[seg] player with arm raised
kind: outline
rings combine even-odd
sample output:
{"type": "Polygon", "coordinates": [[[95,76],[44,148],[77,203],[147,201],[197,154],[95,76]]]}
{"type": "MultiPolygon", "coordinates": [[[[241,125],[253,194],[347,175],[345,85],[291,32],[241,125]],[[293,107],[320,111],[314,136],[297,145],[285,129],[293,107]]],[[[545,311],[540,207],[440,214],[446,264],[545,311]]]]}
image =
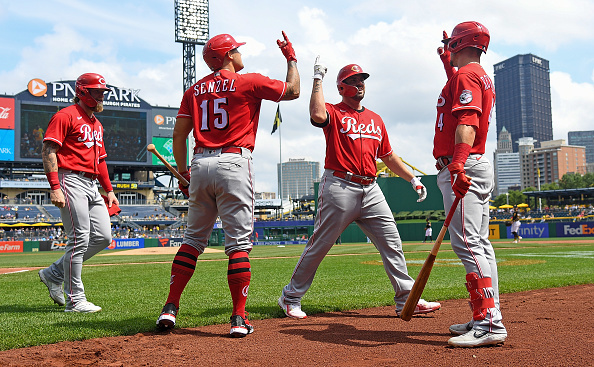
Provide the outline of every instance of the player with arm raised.
{"type": "MultiPolygon", "coordinates": [[[[381,159],[389,169],[411,183],[419,197],[417,201],[423,201],[426,196],[426,189],[419,179],[412,174],[392,149],[384,123],[379,115],[362,106],[361,102],[365,94],[365,80],[370,76],[354,63],[340,69],[337,78],[337,87],[343,101],[337,104],[326,103],[322,90],[322,81],[327,69],[320,64],[318,56],[314,68],[314,77],[309,109],[312,125],[323,130],[326,140],[325,170],[319,186],[318,209],[313,232],[295,268],[289,283],[283,289],[278,303],[288,317],[305,318],[307,314],[301,310],[301,300],[311,285],[319,265],[342,232],[354,221],[374,244],[379,251],[387,274],[395,292],[396,313],[400,312],[405,303],[414,281],[408,274],[401,241],[393,215],[376,180],[376,159],[381,159]]],[[[439,303],[420,300],[414,314],[433,312],[441,307],[439,303]]]]}
{"type": "Polygon", "coordinates": [[[220,216],[225,234],[225,252],[229,257],[227,277],[233,304],[230,334],[234,337],[242,337],[253,332],[253,327],[249,322],[245,308],[251,277],[249,254],[252,248],[251,238],[253,230],[254,208],[254,170],[252,164],[252,156],[262,100],[278,101],[297,99],[300,93],[300,84],[294,49],[283,31],[284,40],[276,41],[287,61],[286,81],[274,80],[257,73],[237,74],[244,67],[239,47],[245,43],[238,43],[231,35],[223,34],[212,37],[203,48],[203,59],[213,72],[200,80],[185,92],[181,103],[173,133],[173,153],[179,172],[191,184],[185,187],[180,184],[180,188],[189,199],[188,224],[182,244],[173,261],[171,272],[169,296],[157,321],[157,327],[162,330],[174,327],[182,293],[194,272],[197,259],[207,246],[216,218],[220,216]],[[196,145],[191,163],[191,174],[187,167],[186,140],[192,130],[196,145]]]}
{"type": "Polygon", "coordinates": [[[478,22],[462,22],[455,27],[450,38],[444,33],[444,50],[440,53],[448,76],[448,80],[438,99],[433,153],[436,160],[436,166],[439,171],[437,181],[443,196],[445,212],[449,211],[456,198],[461,199],[452,218],[449,228],[452,248],[465,266],[466,273],[466,286],[469,293],[473,319],[468,323],[451,325],[450,332],[458,336],[450,338],[448,344],[458,347],[471,347],[503,343],[507,336],[499,306],[497,267],[494,250],[488,238],[489,230],[489,201],[493,187],[493,169],[485,154],[485,145],[492,111],[495,101],[495,93],[493,83],[480,64],[480,56],[487,50],[490,39],[488,29],[478,22]],[[449,52],[451,70],[445,63],[448,57],[449,52]]]}

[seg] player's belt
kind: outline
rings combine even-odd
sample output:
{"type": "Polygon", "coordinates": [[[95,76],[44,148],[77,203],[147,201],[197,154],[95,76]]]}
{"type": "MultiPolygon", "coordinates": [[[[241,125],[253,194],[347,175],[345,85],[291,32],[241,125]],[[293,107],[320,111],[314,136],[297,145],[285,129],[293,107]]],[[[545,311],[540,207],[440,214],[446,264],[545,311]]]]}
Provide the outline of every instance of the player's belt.
{"type": "Polygon", "coordinates": [[[93,180],[97,179],[98,175],[87,172],[82,171],[70,170],[66,170],[67,173],[70,173],[93,180]]]}
{"type": "Polygon", "coordinates": [[[231,147],[215,148],[195,147],[194,149],[194,153],[196,154],[200,154],[204,153],[211,154],[226,153],[238,154],[242,154],[242,149],[239,147],[231,147]]]}
{"type": "Polygon", "coordinates": [[[356,175],[349,172],[339,171],[334,171],[333,176],[341,178],[351,182],[358,183],[362,185],[370,185],[375,182],[376,177],[369,177],[356,175]]]}
{"type": "Polygon", "coordinates": [[[447,156],[444,156],[437,158],[435,166],[438,171],[440,171],[444,168],[451,163],[451,158],[453,157],[447,156]]]}

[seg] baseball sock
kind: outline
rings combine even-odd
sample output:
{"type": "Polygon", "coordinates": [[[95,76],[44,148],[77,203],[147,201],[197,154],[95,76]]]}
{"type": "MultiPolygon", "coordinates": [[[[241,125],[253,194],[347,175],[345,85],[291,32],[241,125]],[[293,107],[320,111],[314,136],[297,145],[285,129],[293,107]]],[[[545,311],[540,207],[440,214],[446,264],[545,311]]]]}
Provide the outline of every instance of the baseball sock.
{"type": "Polygon", "coordinates": [[[172,264],[170,283],[170,290],[166,303],[173,303],[178,309],[181,295],[187,284],[194,272],[197,259],[199,252],[196,248],[186,244],[182,244],[175,257],[172,264]]]}
{"type": "Polygon", "coordinates": [[[229,255],[228,274],[227,272],[228,283],[233,303],[233,310],[232,315],[239,315],[245,318],[245,308],[251,276],[251,270],[248,252],[242,251],[237,251],[229,255]]]}

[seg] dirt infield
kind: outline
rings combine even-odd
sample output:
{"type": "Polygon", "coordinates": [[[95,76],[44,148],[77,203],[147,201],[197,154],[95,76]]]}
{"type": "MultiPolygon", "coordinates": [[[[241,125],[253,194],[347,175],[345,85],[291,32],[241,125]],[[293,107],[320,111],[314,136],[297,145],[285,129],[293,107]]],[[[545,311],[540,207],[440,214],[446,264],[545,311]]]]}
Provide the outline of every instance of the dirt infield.
{"type": "Polygon", "coordinates": [[[442,309],[433,314],[415,317],[408,323],[395,317],[393,307],[386,307],[312,315],[304,320],[284,319],[254,320],[255,333],[242,339],[228,338],[229,325],[217,325],[186,329],[177,329],[170,333],[141,333],[133,336],[113,337],[19,349],[0,352],[0,366],[288,366],[472,366],[591,366],[594,362],[594,325],[586,321],[594,312],[594,305],[587,296],[594,292],[593,284],[501,295],[502,312],[509,336],[504,346],[469,349],[456,349],[447,346],[449,324],[467,321],[469,310],[465,300],[447,300],[442,302],[442,309]]]}

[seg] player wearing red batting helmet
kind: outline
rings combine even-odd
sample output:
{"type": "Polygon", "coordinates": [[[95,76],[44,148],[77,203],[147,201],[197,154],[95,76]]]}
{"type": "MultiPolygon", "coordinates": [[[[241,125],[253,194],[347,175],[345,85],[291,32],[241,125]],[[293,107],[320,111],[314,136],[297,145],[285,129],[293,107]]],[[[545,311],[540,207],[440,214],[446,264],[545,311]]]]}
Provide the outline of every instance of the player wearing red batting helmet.
{"type": "Polygon", "coordinates": [[[75,85],[76,96],[73,105],[60,110],[51,118],[43,141],[42,156],[44,169],[50,184],[50,198],[53,204],[60,208],[61,216],[68,239],[64,256],[47,268],[39,271],[40,280],[48,287],[52,300],[59,305],[66,305],[65,312],[96,312],[102,309],[87,300],[81,277],[82,263],[106,247],[111,243],[111,224],[109,219],[110,213],[115,213],[119,203],[111,185],[105,160],[107,155],[103,139],[104,133],[103,126],[93,113],[103,111],[104,93],[109,90],[103,77],[94,73],[85,73],[78,78],[75,85]],[[108,196],[100,196],[95,182],[97,178],[108,196]],[[68,296],[64,300],[64,292],[68,296]]]}
{"type": "MultiPolygon", "coordinates": [[[[370,77],[358,64],[349,64],[338,72],[336,83],[343,102],[336,104],[326,103],[322,90],[322,80],[327,70],[319,61],[319,55],[314,66],[314,79],[310,103],[310,115],[312,125],[322,130],[326,139],[326,149],[325,170],[321,180],[318,200],[319,204],[314,230],[296,266],[289,283],[283,288],[278,304],[289,318],[304,318],[308,315],[301,310],[301,300],[311,285],[317,269],[322,260],[347,226],[355,221],[380,251],[386,272],[395,292],[396,313],[402,310],[414,282],[408,274],[398,230],[391,211],[376,180],[376,160],[381,159],[389,169],[411,183],[418,196],[418,203],[426,198],[426,189],[419,179],[412,174],[392,149],[384,122],[379,115],[362,106],[361,102],[365,95],[365,81],[370,77]]],[[[438,303],[420,300],[414,313],[418,314],[436,311],[442,306],[438,303]]]]}
{"type": "Polygon", "coordinates": [[[185,92],[179,109],[173,134],[173,153],[180,173],[191,183],[188,187],[179,186],[189,199],[188,214],[188,225],[183,242],[173,261],[171,271],[169,295],[157,321],[157,327],[162,330],[174,328],[181,295],[192,275],[198,258],[208,244],[215,221],[219,216],[225,229],[225,251],[229,258],[227,277],[233,305],[230,334],[234,337],[242,337],[252,333],[254,329],[248,320],[245,308],[251,277],[249,254],[252,248],[254,208],[254,172],[251,159],[259,120],[259,113],[262,100],[278,101],[297,99],[301,90],[294,49],[283,31],[283,40],[276,41],[287,61],[287,72],[286,81],[275,80],[256,73],[238,74],[244,67],[239,48],[242,44],[226,33],[212,37],[203,48],[203,59],[213,72],[205,76],[185,92]],[[191,172],[187,169],[187,147],[186,140],[191,130],[196,144],[192,161],[191,172]]]}
{"type": "Polygon", "coordinates": [[[463,324],[453,324],[449,331],[456,336],[449,339],[448,344],[458,347],[472,347],[504,343],[508,333],[503,325],[499,302],[497,266],[493,248],[488,238],[489,230],[488,206],[493,186],[493,168],[484,153],[488,129],[495,100],[495,90],[491,79],[480,65],[480,56],[488,50],[490,35],[485,25],[472,21],[458,24],[449,38],[443,31],[443,46],[437,49],[444,65],[448,80],[438,99],[433,152],[439,172],[437,181],[443,196],[444,208],[447,213],[457,197],[461,199],[448,229],[450,233],[452,248],[466,268],[466,286],[470,296],[472,320],[463,324]]]}

